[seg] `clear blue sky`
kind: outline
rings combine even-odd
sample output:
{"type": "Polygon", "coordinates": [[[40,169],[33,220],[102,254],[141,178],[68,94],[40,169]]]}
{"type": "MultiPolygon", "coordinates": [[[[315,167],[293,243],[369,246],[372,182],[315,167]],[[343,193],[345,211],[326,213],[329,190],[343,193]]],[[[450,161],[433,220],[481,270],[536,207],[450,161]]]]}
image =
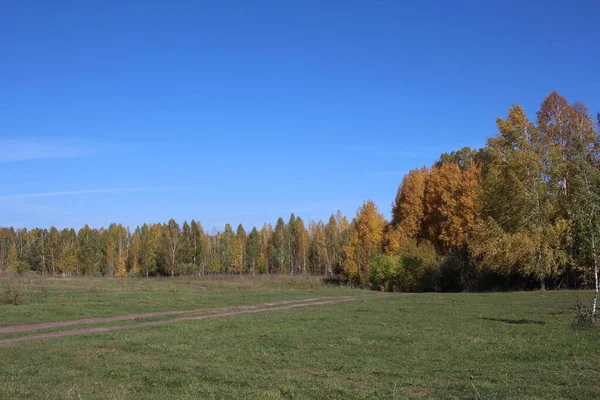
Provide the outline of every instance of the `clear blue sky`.
{"type": "Polygon", "coordinates": [[[514,102],[523,105],[532,118],[544,96],[555,88],[571,100],[580,99],[595,113],[600,110],[599,29],[600,2],[596,1],[318,1],[47,1],[3,0],[0,9],[0,226],[104,226],[115,220],[131,226],[147,222],[165,222],[170,218],[200,220],[207,229],[242,222],[247,229],[295,212],[306,220],[324,218],[339,209],[351,218],[364,199],[373,199],[388,217],[397,187],[406,171],[433,162],[443,151],[484,145],[486,137],[496,133],[495,122],[514,102]]]}

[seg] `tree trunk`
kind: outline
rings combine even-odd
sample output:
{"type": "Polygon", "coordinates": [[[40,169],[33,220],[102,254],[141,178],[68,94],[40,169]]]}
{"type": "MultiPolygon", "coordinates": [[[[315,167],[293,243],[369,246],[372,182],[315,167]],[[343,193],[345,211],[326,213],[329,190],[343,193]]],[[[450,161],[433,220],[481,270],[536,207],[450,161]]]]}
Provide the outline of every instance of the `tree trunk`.
{"type": "Polygon", "coordinates": [[[594,268],[595,278],[595,293],[592,304],[592,316],[591,318],[593,323],[597,322],[596,321],[596,317],[597,303],[599,291],[599,272],[598,263],[596,259],[594,263],[595,264],[594,268]]]}
{"type": "Polygon", "coordinates": [[[592,233],[592,246],[594,263],[595,289],[595,293],[592,304],[592,314],[591,318],[593,323],[597,322],[596,321],[596,314],[598,295],[600,287],[599,286],[599,269],[598,260],[596,254],[595,237],[592,233]]]}

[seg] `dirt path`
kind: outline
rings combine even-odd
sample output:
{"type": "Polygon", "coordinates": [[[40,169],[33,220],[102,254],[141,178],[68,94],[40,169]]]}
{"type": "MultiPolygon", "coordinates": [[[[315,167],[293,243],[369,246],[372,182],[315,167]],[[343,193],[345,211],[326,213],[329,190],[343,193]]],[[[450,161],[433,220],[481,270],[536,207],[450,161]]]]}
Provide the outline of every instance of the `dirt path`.
{"type": "MultiPolygon", "coordinates": [[[[232,307],[221,308],[222,312],[216,312],[204,315],[193,315],[165,320],[145,322],[133,325],[108,326],[67,330],[0,340],[0,347],[4,347],[21,342],[33,340],[59,337],[108,332],[112,331],[132,329],[142,327],[155,326],[187,321],[191,321],[225,317],[243,314],[277,311],[286,310],[303,307],[331,305],[355,300],[359,297],[349,296],[341,296],[337,297],[329,297],[299,300],[291,300],[274,303],[264,303],[252,306],[240,306],[236,309],[232,307]]],[[[73,321],[64,321],[67,322],[75,322],[73,321]]]]}
{"type": "Polygon", "coordinates": [[[162,316],[186,314],[215,313],[241,309],[253,309],[263,307],[282,305],[304,302],[310,302],[331,299],[338,299],[350,298],[350,296],[343,296],[335,297],[328,296],[324,297],[319,297],[295,300],[287,300],[275,302],[269,302],[252,305],[231,306],[218,308],[206,308],[187,310],[167,311],[143,313],[124,315],[112,317],[95,317],[76,320],[49,322],[33,324],[28,324],[0,327],[0,334],[7,333],[15,333],[28,332],[46,329],[57,328],[78,325],[123,321],[162,316]]]}

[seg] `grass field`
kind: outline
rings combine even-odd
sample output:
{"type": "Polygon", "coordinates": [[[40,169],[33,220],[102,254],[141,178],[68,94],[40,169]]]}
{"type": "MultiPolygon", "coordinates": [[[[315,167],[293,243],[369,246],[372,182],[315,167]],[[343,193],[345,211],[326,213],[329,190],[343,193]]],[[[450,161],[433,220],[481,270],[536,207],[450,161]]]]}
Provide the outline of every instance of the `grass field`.
{"type": "Polygon", "coordinates": [[[0,304],[0,399],[53,399],[306,398],[482,398],[555,398],[600,399],[600,329],[575,325],[574,295],[589,299],[592,293],[570,291],[473,294],[385,294],[326,286],[317,278],[266,277],[260,278],[165,279],[0,278],[0,295],[9,285],[22,293],[21,305],[0,304]],[[129,315],[161,311],[178,313],[44,328],[33,331],[6,332],[16,325],[129,315]],[[10,342],[5,340],[68,331],[77,335],[10,342]],[[119,327],[106,333],[83,333],[78,329],[119,327]]]}

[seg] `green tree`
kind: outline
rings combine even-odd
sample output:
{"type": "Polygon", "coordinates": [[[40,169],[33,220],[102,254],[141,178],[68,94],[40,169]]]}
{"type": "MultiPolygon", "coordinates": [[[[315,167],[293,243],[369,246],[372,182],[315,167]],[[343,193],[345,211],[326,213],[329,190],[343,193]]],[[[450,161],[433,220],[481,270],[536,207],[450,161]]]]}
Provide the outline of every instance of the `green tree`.
{"type": "Polygon", "coordinates": [[[434,165],[434,167],[438,168],[447,163],[454,164],[458,165],[461,170],[465,170],[469,168],[473,163],[481,164],[485,157],[485,151],[481,149],[472,149],[468,147],[464,147],[459,150],[448,153],[443,153],[440,157],[438,161],[434,165]]]}
{"type": "Polygon", "coordinates": [[[193,257],[191,262],[198,267],[198,272],[203,275],[206,267],[207,251],[207,244],[204,230],[202,226],[199,222],[192,220],[191,223],[192,245],[191,245],[193,257]]]}
{"type": "Polygon", "coordinates": [[[153,274],[157,271],[158,265],[158,249],[159,249],[161,233],[162,229],[160,224],[149,225],[145,224],[141,227],[140,234],[140,240],[141,254],[140,265],[141,273],[147,277],[151,274],[153,274]]]}
{"type": "Polygon", "coordinates": [[[102,266],[104,257],[103,250],[103,246],[101,234],[97,229],[91,229],[87,224],[78,232],[76,242],[71,250],[71,244],[69,239],[65,239],[63,234],[63,242],[67,247],[63,253],[63,257],[67,258],[66,262],[63,258],[63,272],[74,273],[78,275],[83,274],[100,275],[103,269],[102,266]],[[69,271],[65,270],[65,262],[72,268],[70,250],[76,251],[77,259],[76,267],[75,271],[69,271]]]}
{"type": "Polygon", "coordinates": [[[310,263],[310,271],[315,274],[329,275],[333,274],[332,259],[328,255],[328,240],[325,226],[321,220],[317,222],[311,221],[309,223],[309,231],[311,240],[309,253],[310,263]]]}
{"type": "Polygon", "coordinates": [[[277,222],[273,232],[270,238],[269,249],[268,253],[271,259],[270,262],[271,270],[268,272],[275,273],[284,273],[289,265],[289,253],[288,232],[284,220],[280,217],[277,222]]]}
{"type": "Polygon", "coordinates": [[[7,270],[8,259],[8,255],[11,244],[12,238],[13,228],[0,228],[0,273],[7,270]]]}
{"type": "Polygon", "coordinates": [[[59,231],[55,227],[51,227],[48,232],[47,237],[45,249],[46,256],[47,262],[49,265],[49,269],[54,276],[58,273],[57,261],[58,257],[62,250],[62,246],[61,235],[59,231]]]}
{"type": "Polygon", "coordinates": [[[128,246],[128,233],[125,227],[120,224],[111,224],[105,234],[104,247],[104,263],[103,274],[106,276],[112,276],[125,277],[127,273],[126,265],[128,246]]]}
{"type": "Polygon", "coordinates": [[[271,224],[265,223],[260,231],[260,241],[261,249],[258,260],[258,268],[261,273],[274,273],[271,260],[273,256],[270,253],[271,249],[271,245],[273,234],[273,228],[271,224]]]}
{"type": "Polygon", "coordinates": [[[177,271],[180,261],[180,256],[179,252],[181,245],[181,230],[179,224],[174,219],[170,219],[168,223],[163,226],[162,241],[162,245],[161,245],[163,257],[162,257],[166,270],[171,277],[173,277],[177,271]]]}
{"type": "Polygon", "coordinates": [[[310,243],[310,239],[309,234],[301,217],[297,217],[294,226],[293,237],[294,245],[293,243],[295,261],[294,263],[298,269],[302,274],[306,274],[308,271],[308,254],[310,243]]]}
{"type": "Polygon", "coordinates": [[[57,264],[58,268],[63,274],[70,275],[85,273],[88,269],[80,266],[81,263],[89,263],[91,266],[90,271],[94,271],[100,267],[101,259],[101,251],[94,247],[99,244],[92,230],[86,225],[85,229],[80,230],[79,234],[75,233],[74,229],[63,229],[61,232],[61,237],[60,254],[58,254],[57,264]]]}
{"type": "Polygon", "coordinates": [[[191,226],[187,221],[184,221],[181,231],[181,244],[179,250],[180,258],[180,262],[186,264],[194,264],[194,239],[191,226]]]}
{"type": "Polygon", "coordinates": [[[297,254],[296,231],[295,225],[296,223],[296,216],[292,213],[289,221],[286,227],[287,229],[286,233],[287,249],[287,258],[289,265],[289,273],[292,275],[296,274],[298,270],[297,257],[296,252],[297,254]]]}
{"type": "Polygon", "coordinates": [[[247,271],[253,274],[253,275],[258,272],[259,258],[261,251],[260,234],[256,227],[254,227],[250,233],[246,242],[246,267],[247,271]]]}
{"type": "MultiPolygon", "coordinates": [[[[600,157],[598,145],[600,141],[596,135],[596,140],[589,140],[585,135],[579,135],[571,140],[572,154],[568,170],[569,186],[569,210],[572,216],[573,250],[574,258],[578,268],[583,270],[585,279],[588,272],[593,273],[593,278],[595,293],[592,303],[592,322],[596,322],[598,295],[600,287],[599,276],[599,263],[600,249],[598,244],[600,228],[600,157]]],[[[578,124],[577,127],[588,124],[578,124]]]]}
{"type": "Polygon", "coordinates": [[[560,215],[552,185],[547,178],[552,167],[544,157],[545,150],[537,127],[531,123],[520,106],[515,105],[510,110],[506,119],[497,118],[499,134],[488,140],[487,152],[488,162],[484,171],[482,191],[482,221],[476,228],[470,245],[473,256],[478,258],[483,267],[507,274],[516,272],[537,277],[543,288],[546,277],[557,274],[567,261],[569,222],[560,215]]]}
{"type": "Polygon", "coordinates": [[[244,273],[245,257],[246,233],[242,225],[239,223],[236,234],[231,240],[230,252],[231,266],[231,273],[244,273]]]}
{"type": "Polygon", "coordinates": [[[128,255],[128,263],[129,269],[133,275],[138,276],[141,272],[141,229],[138,225],[130,238],[130,241],[128,255]]]}
{"type": "Polygon", "coordinates": [[[223,272],[227,273],[232,272],[232,246],[235,238],[235,234],[230,224],[227,223],[222,233],[218,235],[219,237],[219,253],[220,257],[221,265],[223,272]]]}

